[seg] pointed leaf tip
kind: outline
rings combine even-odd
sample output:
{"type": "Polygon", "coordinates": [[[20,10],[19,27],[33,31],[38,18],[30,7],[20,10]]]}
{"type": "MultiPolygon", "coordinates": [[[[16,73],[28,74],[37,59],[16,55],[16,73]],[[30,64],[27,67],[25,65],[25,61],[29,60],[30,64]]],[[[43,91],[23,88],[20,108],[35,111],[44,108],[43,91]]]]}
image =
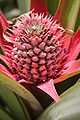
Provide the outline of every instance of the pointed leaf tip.
{"type": "Polygon", "coordinates": [[[49,95],[57,102],[58,102],[60,98],[59,97],[57,92],[56,91],[53,81],[53,79],[49,80],[49,81],[42,84],[39,84],[37,87],[45,92],[49,95]]]}
{"type": "Polygon", "coordinates": [[[60,20],[60,12],[61,10],[62,0],[60,0],[60,2],[58,6],[57,10],[54,17],[54,20],[57,20],[58,23],[60,20]]]}
{"type": "Polygon", "coordinates": [[[2,48],[2,49],[4,53],[4,48],[3,44],[4,44],[3,32],[9,25],[6,19],[0,10],[0,44],[2,48]]]}
{"type": "Polygon", "coordinates": [[[2,27],[3,30],[7,28],[9,25],[6,19],[0,10],[0,30],[2,27]]]}
{"type": "Polygon", "coordinates": [[[72,38],[69,51],[69,55],[67,60],[69,61],[73,60],[74,61],[76,59],[80,52],[80,29],[78,29],[78,30],[72,38]]]}

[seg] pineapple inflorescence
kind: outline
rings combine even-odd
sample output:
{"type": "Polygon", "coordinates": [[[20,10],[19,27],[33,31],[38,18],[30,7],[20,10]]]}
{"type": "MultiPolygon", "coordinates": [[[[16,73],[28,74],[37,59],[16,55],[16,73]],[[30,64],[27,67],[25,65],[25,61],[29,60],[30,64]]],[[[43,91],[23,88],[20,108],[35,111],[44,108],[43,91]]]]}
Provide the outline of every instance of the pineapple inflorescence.
{"type": "Polygon", "coordinates": [[[31,14],[25,14],[13,20],[13,23],[5,30],[3,35],[5,39],[6,40],[7,40],[12,47],[11,50],[8,50],[8,53],[5,53],[6,55],[9,59],[11,63],[12,70],[16,77],[16,80],[20,81],[20,80],[24,79],[27,83],[34,84],[36,84],[47,81],[50,79],[53,79],[60,75],[59,74],[59,73],[62,66],[63,55],[63,51],[62,40],[64,36],[64,30],[61,26],[60,28],[60,24],[55,21],[53,21],[53,17],[49,16],[44,17],[43,13],[39,15],[34,13],[29,13],[31,14]]]}

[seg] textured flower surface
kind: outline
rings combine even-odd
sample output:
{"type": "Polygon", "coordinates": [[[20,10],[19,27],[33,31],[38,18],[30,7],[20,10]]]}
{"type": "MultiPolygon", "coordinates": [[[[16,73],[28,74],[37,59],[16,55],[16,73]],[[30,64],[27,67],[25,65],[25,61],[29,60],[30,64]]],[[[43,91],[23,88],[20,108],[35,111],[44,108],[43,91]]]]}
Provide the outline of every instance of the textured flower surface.
{"type": "MultiPolygon", "coordinates": [[[[1,71],[13,79],[19,82],[20,83],[24,82],[27,84],[33,84],[38,85],[38,87],[45,91],[46,91],[42,84],[39,83],[43,83],[46,85],[50,85],[45,81],[51,81],[51,85],[53,81],[53,80],[57,78],[65,73],[69,65],[71,65],[78,55],[78,54],[80,50],[80,30],[71,38],[71,42],[70,39],[71,34],[70,36],[71,31],[69,34],[60,26],[60,23],[59,23],[50,16],[49,15],[44,17],[44,14],[40,14],[32,12],[21,15],[17,18],[14,19],[11,24],[8,24],[8,23],[2,14],[1,12],[0,14],[0,18],[1,22],[0,29],[0,43],[3,50],[5,56],[1,55],[0,54],[0,59],[4,62],[5,62],[8,67],[10,68],[11,72],[11,73],[2,65],[0,65],[0,71],[1,71]]],[[[50,89],[47,88],[48,94],[50,89]]],[[[58,98],[59,97],[57,97],[56,102],[58,98]]]]}
{"type": "Polygon", "coordinates": [[[63,43],[64,35],[63,33],[64,31],[60,26],[58,23],[57,25],[55,20],[55,22],[51,20],[53,18],[45,17],[43,16],[45,15],[39,15],[38,17],[38,14],[31,13],[30,15],[28,14],[23,15],[19,17],[16,19],[14,19],[12,25],[5,30],[3,34],[4,40],[5,41],[9,43],[5,44],[5,49],[6,47],[5,55],[7,60],[10,64],[10,68],[11,68],[16,80],[19,80],[19,83],[23,79],[28,83],[36,84],[37,83],[48,81],[48,80],[56,78],[58,75],[59,77],[59,73],[63,65],[63,57],[66,51],[63,47],[63,43]]]}

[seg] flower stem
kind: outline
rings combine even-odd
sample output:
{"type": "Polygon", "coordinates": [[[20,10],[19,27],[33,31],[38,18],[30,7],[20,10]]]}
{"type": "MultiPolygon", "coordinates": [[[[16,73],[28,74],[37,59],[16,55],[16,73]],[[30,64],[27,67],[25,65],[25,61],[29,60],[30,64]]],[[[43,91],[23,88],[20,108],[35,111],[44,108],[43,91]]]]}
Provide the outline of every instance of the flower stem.
{"type": "Polygon", "coordinates": [[[37,87],[45,92],[49,95],[57,102],[58,102],[60,98],[59,97],[57,92],[56,91],[53,81],[53,79],[50,80],[42,84],[39,84],[37,87]]]}

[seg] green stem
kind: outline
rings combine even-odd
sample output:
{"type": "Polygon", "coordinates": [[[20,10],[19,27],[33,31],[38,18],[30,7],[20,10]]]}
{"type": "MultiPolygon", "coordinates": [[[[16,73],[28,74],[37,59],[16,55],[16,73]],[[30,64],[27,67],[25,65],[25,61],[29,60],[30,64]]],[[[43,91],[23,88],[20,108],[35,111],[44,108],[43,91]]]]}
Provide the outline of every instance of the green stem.
{"type": "Polygon", "coordinates": [[[78,14],[80,5],[80,0],[63,0],[62,2],[60,14],[60,21],[62,26],[66,29],[73,30],[74,31],[75,26],[78,14]]]}

